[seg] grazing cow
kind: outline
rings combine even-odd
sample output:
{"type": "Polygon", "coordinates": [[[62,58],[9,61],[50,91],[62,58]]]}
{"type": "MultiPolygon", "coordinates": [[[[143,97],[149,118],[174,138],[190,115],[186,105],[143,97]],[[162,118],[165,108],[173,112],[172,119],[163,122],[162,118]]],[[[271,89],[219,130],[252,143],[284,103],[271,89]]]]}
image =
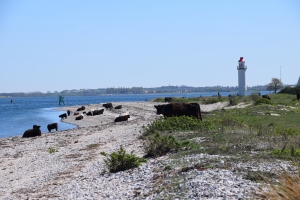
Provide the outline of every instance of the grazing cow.
{"type": "Polygon", "coordinates": [[[297,100],[299,100],[300,98],[300,93],[297,93],[297,100]]]}
{"type": "Polygon", "coordinates": [[[172,97],[165,97],[165,102],[172,102],[172,97]]]}
{"type": "Polygon", "coordinates": [[[82,106],[81,107],[76,110],[78,111],[82,111],[86,109],[84,108],[86,107],[82,106]]]}
{"type": "Polygon", "coordinates": [[[265,98],[270,100],[272,99],[268,96],[270,95],[262,95],[262,98],[265,98]]]}
{"type": "Polygon", "coordinates": [[[62,119],[61,120],[65,118],[67,118],[67,114],[65,113],[58,116],[62,119]]]}
{"type": "Polygon", "coordinates": [[[163,105],[154,105],[154,106],[157,110],[157,114],[163,114],[165,118],[166,117],[177,116],[182,116],[184,115],[189,116],[193,116],[201,120],[202,120],[201,112],[200,109],[200,105],[197,103],[188,103],[190,104],[184,103],[169,103],[171,104],[163,105]]]}
{"type": "Polygon", "coordinates": [[[52,129],[56,129],[54,130],[58,131],[58,124],[56,123],[51,123],[53,124],[49,124],[48,123],[47,128],[50,133],[52,129]]]}
{"type": "Polygon", "coordinates": [[[71,111],[69,110],[67,110],[68,117],[69,116],[70,116],[71,111]]]}
{"type": "Polygon", "coordinates": [[[79,112],[74,112],[74,116],[77,115],[79,115],[79,112]]]}
{"type": "Polygon", "coordinates": [[[114,122],[128,121],[128,118],[130,118],[130,115],[123,115],[125,116],[120,116],[116,118],[115,118],[114,122]]]}
{"type": "Polygon", "coordinates": [[[112,107],[112,103],[107,103],[102,105],[107,109],[109,108],[110,110],[113,106],[112,107]]]}
{"type": "Polygon", "coordinates": [[[80,115],[76,117],[75,120],[79,120],[83,119],[83,115],[80,115]]]}
{"type": "Polygon", "coordinates": [[[103,114],[104,110],[105,109],[100,109],[102,110],[94,110],[92,114],[94,115],[98,115],[103,114]]]}
{"type": "Polygon", "coordinates": [[[29,129],[25,131],[22,137],[25,138],[39,136],[41,136],[40,126],[34,125],[33,124],[33,129],[29,129]]]}
{"type": "Polygon", "coordinates": [[[122,109],[122,105],[119,105],[114,108],[116,109],[122,109]]]}

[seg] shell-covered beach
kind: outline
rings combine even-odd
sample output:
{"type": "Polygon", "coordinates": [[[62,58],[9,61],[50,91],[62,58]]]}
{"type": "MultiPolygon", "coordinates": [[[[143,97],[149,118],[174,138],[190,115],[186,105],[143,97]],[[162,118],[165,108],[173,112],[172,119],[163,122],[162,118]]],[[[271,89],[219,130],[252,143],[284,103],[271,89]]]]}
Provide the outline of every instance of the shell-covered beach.
{"type": "MultiPolygon", "coordinates": [[[[173,162],[168,159],[168,155],[154,159],[150,159],[140,167],[122,172],[114,173],[105,172],[104,156],[100,152],[110,153],[116,151],[122,147],[128,152],[134,151],[136,155],[141,157],[144,155],[143,142],[140,138],[144,126],[161,117],[153,106],[159,103],[149,102],[119,102],[112,105],[122,105],[122,110],[106,109],[102,115],[92,116],[86,116],[81,120],[76,120],[73,114],[78,107],[65,107],[60,109],[66,111],[71,109],[72,114],[62,121],[67,123],[76,124],[78,128],[62,131],[53,131],[49,133],[43,133],[40,137],[29,138],[13,137],[0,139],[0,199],[131,199],[160,199],[167,195],[160,189],[162,185],[168,184],[168,180],[163,180],[170,175],[163,170],[162,163],[173,162]],[[124,112],[130,112],[130,117],[128,121],[114,123],[114,119],[124,112]]],[[[252,196],[260,184],[243,179],[241,175],[231,169],[219,169],[193,170],[181,173],[185,180],[184,184],[180,183],[176,187],[183,191],[188,191],[181,194],[173,194],[174,199],[178,196],[190,199],[224,199],[244,199],[252,196]]],[[[240,168],[250,168],[262,171],[273,171],[280,166],[286,168],[290,165],[284,162],[277,164],[268,163],[262,164],[250,162],[252,163],[234,163],[240,168]]],[[[220,159],[222,165],[222,158],[216,155],[194,154],[182,158],[188,162],[200,160],[220,159]]],[[[202,113],[218,109],[226,108],[227,102],[204,105],[200,105],[202,113]]],[[[94,109],[103,109],[102,104],[85,105],[85,112],[94,109]]]]}

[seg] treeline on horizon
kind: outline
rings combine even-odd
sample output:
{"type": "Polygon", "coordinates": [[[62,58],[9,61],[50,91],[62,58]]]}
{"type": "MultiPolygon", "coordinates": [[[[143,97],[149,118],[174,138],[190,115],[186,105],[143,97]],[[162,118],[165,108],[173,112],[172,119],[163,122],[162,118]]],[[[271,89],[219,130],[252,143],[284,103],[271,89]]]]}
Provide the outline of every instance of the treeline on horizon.
{"type": "MultiPolygon", "coordinates": [[[[0,97],[48,97],[61,95],[66,96],[97,96],[101,95],[120,94],[144,94],[167,93],[185,93],[208,92],[232,92],[236,93],[238,91],[238,87],[220,86],[202,87],[180,86],[160,86],[162,87],[150,88],[137,87],[127,88],[123,87],[115,88],[114,87],[110,88],[89,89],[69,90],[64,90],[60,92],[58,91],[44,93],[36,91],[37,92],[30,92],[26,93],[22,92],[12,93],[0,93],[0,97]]],[[[248,91],[263,91],[267,90],[267,85],[262,86],[258,86],[248,87],[248,91]]]]}

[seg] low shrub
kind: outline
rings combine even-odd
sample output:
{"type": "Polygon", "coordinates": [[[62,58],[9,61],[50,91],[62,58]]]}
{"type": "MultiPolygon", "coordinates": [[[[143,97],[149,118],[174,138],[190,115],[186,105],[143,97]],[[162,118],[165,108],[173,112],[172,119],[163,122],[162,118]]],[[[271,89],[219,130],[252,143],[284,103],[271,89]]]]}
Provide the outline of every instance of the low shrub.
{"type": "Polygon", "coordinates": [[[299,135],[299,133],[296,129],[292,128],[276,128],[275,130],[278,135],[287,136],[294,136],[299,135]]]}
{"type": "Polygon", "coordinates": [[[216,128],[213,122],[211,121],[202,121],[194,117],[184,116],[177,116],[173,117],[161,118],[149,124],[145,127],[144,125],[143,129],[144,135],[148,135],[155,134],[160,132],[169,131],[187,131],[196,130],[194,131],[200,130],[204,131],[215,130],[216,128]]]}
{"type": "Polygon", "coordinates": [[[229,102],[229,106],[233,106],[238,104],[239,102],[239,97],[237,96],[231,96],[229,97],[228,98],[229,102]]]}
{"type": "Polygon", "coordinates": [[[183,142],[178,141],[175,137],[171,136],[160,136],[160,134],[156,134],[155,136],[149,137],[146,140],[144,147],[146,153],[145,157],[156,157],[164,155],[170,152],[177,152],[180,148],[184,147],[188,147],[190,145],[189,141],[183,142]]]}
{"type": "Polygon", "coordinates": [[[291,88],[293,87],[287,86],[279,91],[278,93],[283,94],[291,94],[296,95],[294,94],[300,93],[300,87],[298,84],[298,86],[291,88]]]}
{"type": "Polygon", "coordinates": [[[300,149],[296,149],[293,148],[289,149],[276,149],[271,151],[271,154],[275,156],[282,157],[288,157],[289,159],[290,155],[292,157],[299,157],[300,159],[300,149]]]}
{"type": "Polygon", "coordinates": [[[261,98],[255,102],[254,105],[266,104],[273,105],[273,102],[270,100],[265,98],[261,98]]]}
{"type": "Polygon", "coordinates": [[[51,147],[48,149],[50,154],[51,154],[57,151],[53,148],[51,147]]]}
{"type": "Polygon", "coordinates": [[[148,161],[144,158],[140,158],[135,156],[132,151],[130,154],[127,154],[125,150],[121,147],[117,152],[114,152],[110,154],[109,155],[104,152],[101,152],[101,155],[105,156],[106,158],[104,161],[109,172],[113,173],[126,170],[140,166],[142,163],[148,161]]]}

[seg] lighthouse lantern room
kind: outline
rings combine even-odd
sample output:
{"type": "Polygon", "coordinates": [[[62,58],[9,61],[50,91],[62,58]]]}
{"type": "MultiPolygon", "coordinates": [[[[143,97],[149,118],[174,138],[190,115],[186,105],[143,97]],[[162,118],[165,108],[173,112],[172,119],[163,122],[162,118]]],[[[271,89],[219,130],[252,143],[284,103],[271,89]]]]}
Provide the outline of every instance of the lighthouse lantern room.
{"type": "Polygon", "coordinates": [[[247,69],[247,66],[245,66],[245,61],[243,57],[240,57],[239,62],[238,60],[239,65],[237,66],[238,74],[238,92],[239,96],[245,96],[246,94],[246,89],[247,91],[246,84],[246,78],[245,73],[247,69]]]}

